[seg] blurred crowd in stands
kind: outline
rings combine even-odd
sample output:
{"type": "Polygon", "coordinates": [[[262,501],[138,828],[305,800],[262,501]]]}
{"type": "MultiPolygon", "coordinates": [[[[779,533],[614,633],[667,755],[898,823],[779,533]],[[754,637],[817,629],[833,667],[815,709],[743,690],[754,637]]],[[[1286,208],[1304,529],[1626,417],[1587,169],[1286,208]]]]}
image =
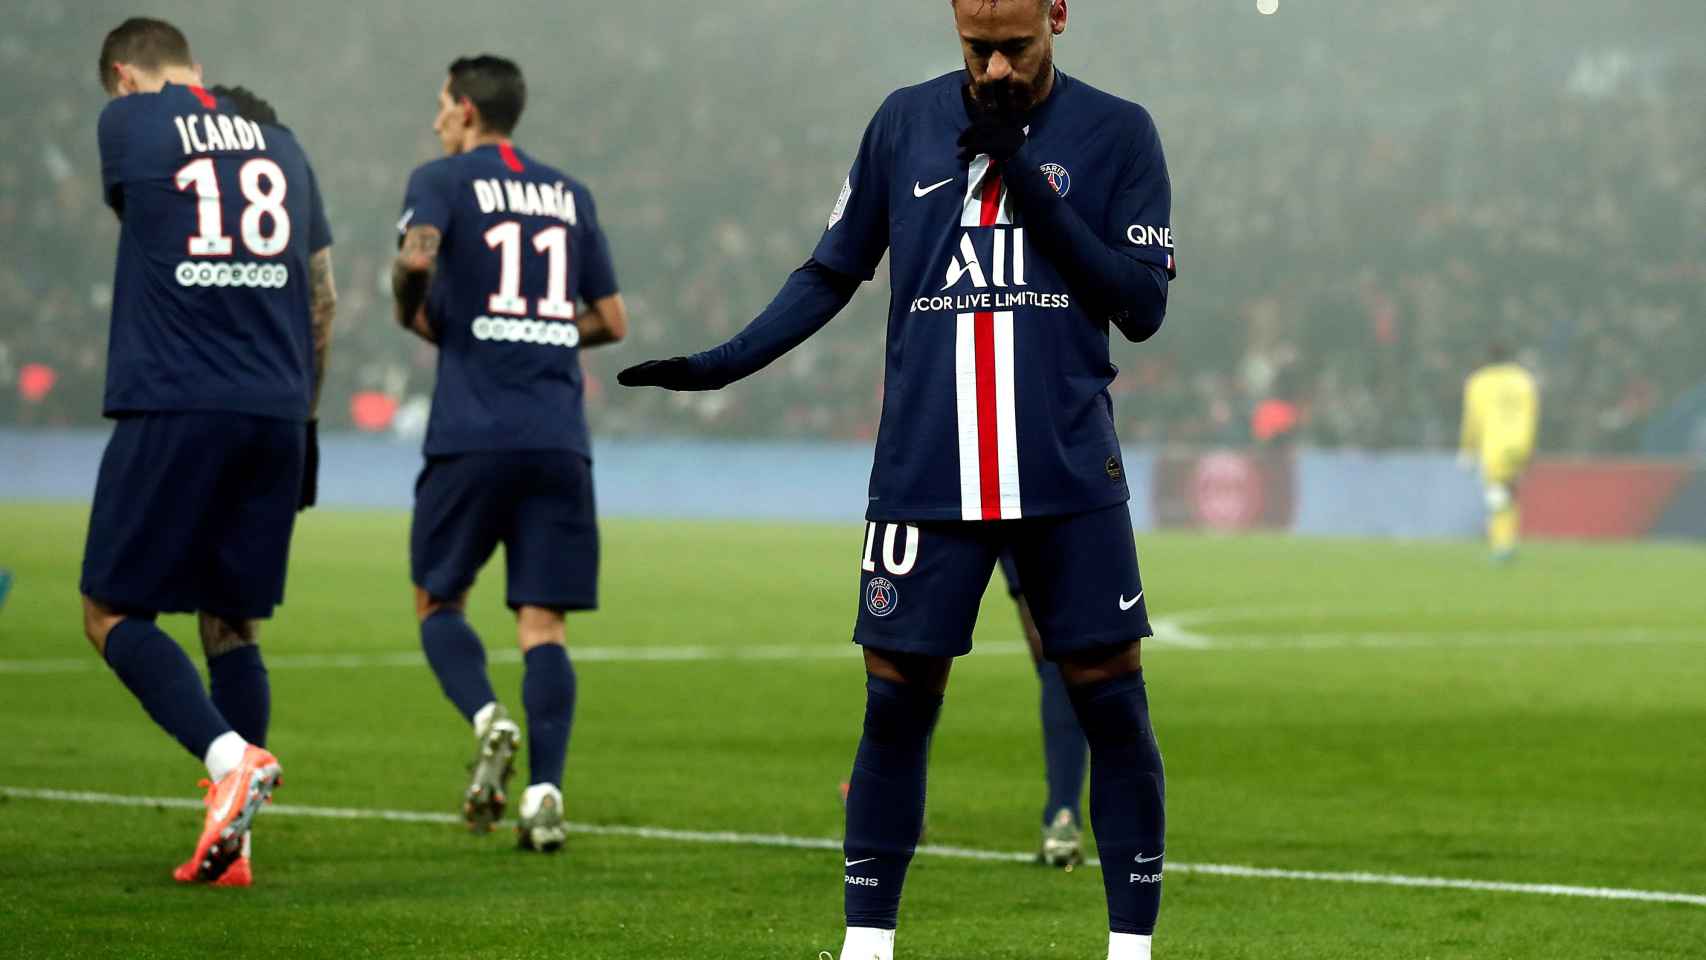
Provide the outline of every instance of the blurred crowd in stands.
{"type": "MultiPolygon", "coordinates": [[[[1180,269],[1166,329],[1147,345],[1114,344],[1116,418],[1127,443],[1442,447],[1455,442],[1462,381],[1495,340],[1513,345],[1544,382],[1543,448],[1564,452],[1641,451],[1650,426],[1706,378],[1706,25],[1673,0],[1565,4],[1574,12],[1528,32],[1519,14],[1557,12],[1525,3],[1494,15],[1468,0],[1392,4],[1351,0],[1337,14],[1214,12],[1181,0],[1067,33],[1058,50],[1062,69],[1150,106],[1169,152],[1180,269]]],[[[586,354],[589,406],[596,433],[869,439],[881,410],[886,268],[839,319],[764,374],[723,393],[683,395],[615,390],[613,372],[630,361],[704,348],[739,330],[811,251],[866,120],[887,89],[954,67],[956,54],[944,11],[900,16],[935,26],[905,42],[847,28],[851,10],[767,0],[733,6],[638,0],[623,11],[577,12],[543,4],[486,44],[523,62],[533,90],[517,143],[584,179],[594,190],[634,321],[629,344],[586,354]]],[[[386,274],[406,171],[437,149],[429,128],[442,69],[464,41],[457,4],[311,0],[261,17],[242,5],[182,20],[212,82],[246,83],[270,99],[311,152],[332,219],[341,297],[332,370],[321,412],[328,429],[415,423],[433,380],[433,349],[409,339],[392,324],[386,274]]],[[[103,102],[93,65],[104,21],[49,0],[22,0],[0,45],[12,92],[0,104],[8,139],[0,161],[0,425],[98,424],[116,223],[101,203],[93,126],[103,102]]]]}

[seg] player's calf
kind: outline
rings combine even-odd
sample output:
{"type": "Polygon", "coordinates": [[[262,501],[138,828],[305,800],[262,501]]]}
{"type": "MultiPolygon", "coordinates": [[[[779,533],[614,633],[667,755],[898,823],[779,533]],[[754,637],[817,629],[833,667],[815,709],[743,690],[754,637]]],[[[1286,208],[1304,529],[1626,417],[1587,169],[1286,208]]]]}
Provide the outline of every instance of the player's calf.
{"type": "Polygon", "coordinates": [[[199,616],[199,628],[208,670],[210,696],[215,707],[237,733],[249,743],[265,746],[270,720],[270,682],[258,644],[259,620],[226,617],[203,611],[199,616]]]}
{"type": "Polygon", "coordinates": [[[844,850],[845,909],[850,943],[868,935],[856,931],[892,931],[896,925],[902,886],[923,824],[928,743],[940,712],[942,694],[932,686],[897,681],[872,674],[867,680],[867,706],[863,731],[850,782],[844,850]]]}
{"type": "Polygon", "coordinates": [[[1150,725],[1147,699],[1141,669],[1118,673],[1117,663],[1136,664],[1135,652],[1127,656],[1090,665],[1082,663],[1066,667],[1069,691],[1091,751],[1091,818],[1102,863],[1110,926],[1110,960],[1146,959],[1159,910],[1165,848],[1164,776],[1161,756],[1150,725]]]}

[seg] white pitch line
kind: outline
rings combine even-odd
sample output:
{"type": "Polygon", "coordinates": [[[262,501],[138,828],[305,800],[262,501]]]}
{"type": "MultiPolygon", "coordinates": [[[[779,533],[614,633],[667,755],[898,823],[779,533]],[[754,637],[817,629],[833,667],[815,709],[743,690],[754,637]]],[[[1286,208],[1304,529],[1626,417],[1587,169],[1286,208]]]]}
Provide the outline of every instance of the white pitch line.
{"type": "MultiPolygon", "coordinates": [[[[1549,884],[1523,883],[1350,871],[1305,871],[1226,864],[1171,862],[1165,866],[1168,872],[1238,878],[1438,889],[1660,903],[1675,903],[1706,907],[1706,894],[1549,884]]],[[[608,825],[569,822],[570,833],[686,843],[832,851],[843,849],[838,839],[721,831],[703,831],[644,826],[608,825]]],[[[143,796],[0,786],[0,797],[124,807],[200,809],[203,803],[192,798],[143,796]]],[[[460,825],[462,819],[449,813],[334,807],[274,803],[265,808],[266,815],[342,820],[359,820],[460,825]]],[[[929,844],[918,847],[918,855],[973,861],[1027,863],[1033,860],[1032,854],[929,844]]],[[[1086,865],[1099,867],[1099,861],[1091,858],[1086,865]]]]}
{"type": "MultiPolygon", "coordinates": [[[[1582,628],[1518,627],[1487,631],[1347,632],[1201,634],[1185,627],[1209,621],[1201,615],[1153,619],[1156,634],[1144,642],[1154,647],[1184,651],[1211,652],[1278,650],[1400,649],[1418,647],[1513,647],[1582,645],[1706,644],[1706,630],[1690,627],[1604,629],[1582,628]]],[[[857,648],[850,642],[841,641],[810,645],[714,646],[570,646],[571,657],[579,663],[664,663],[766,661],[770,662],[856,660],[857,648]]],[[[404,668],[425,667],[426,661],[418,651],[401,650],[392,652],[279,654],[266,657],[268,670],[404,668]]],[[[0,659],[0,675],[78,673],[105,670],[104,664],[93,654],[87,657],[44,659],[0,659]]],[[[996,656],[1028,654],[1027,646],[1014,640],[977,643],[973,654],[996,656]]],[[[521,655],[511,648],[488,651],[490,663],[519,664],[521,655]]],[[[1227,619],[1247,619],[1242,613],[1227,619]]]]}

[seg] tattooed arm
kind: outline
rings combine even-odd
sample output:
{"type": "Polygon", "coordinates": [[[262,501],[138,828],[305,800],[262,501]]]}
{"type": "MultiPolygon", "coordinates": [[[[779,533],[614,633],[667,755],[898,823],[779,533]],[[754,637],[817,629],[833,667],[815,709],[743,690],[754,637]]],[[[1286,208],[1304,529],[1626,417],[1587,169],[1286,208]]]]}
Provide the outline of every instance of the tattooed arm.
{"type": "Polygon", "coordinates": [[[392,282],[396,321],[403,327],[430,342],[436,342],[436,334],[426,312],[426,303],[436,269],[437,256],[442,236],[438,228],[430,226],[413,226],[408,229],[393,267],[392,282]]]}
{"type": "Polygon", "coordinates": [[[310,419],[317,418],[322,388],[324,383],[337,299],[332,265],[331,250],[329,246],[314,252],[310,259],[310,295],[314,360],[314,381],[310,412],[310,419]]]}

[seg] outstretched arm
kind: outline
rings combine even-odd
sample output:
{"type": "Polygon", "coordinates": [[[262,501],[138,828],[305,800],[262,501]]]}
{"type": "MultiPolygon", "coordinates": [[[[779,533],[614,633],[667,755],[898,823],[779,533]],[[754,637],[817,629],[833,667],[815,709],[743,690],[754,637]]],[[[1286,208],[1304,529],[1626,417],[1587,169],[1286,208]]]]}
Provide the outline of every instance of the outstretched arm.
{"type": "Polygon", "coordinates": [[[436,335],[425,308],[437,264],[437,256],[442,236],[437,226],[411,226],[404,237],[392,271],[395,316],[398,324],[429,342],[436,342],[436,335]]]}
{"type": "Polygon", "coordinates": [[[692,355],[642,363],[624,370],[617,377],[624,386],[657,386],[675,390],[718,390],[761,369],[811,336],[850,302],[861,280],[838,272],[812,259],[793,272],[771,304],[735,337],[717,347],[692,355]]]}

